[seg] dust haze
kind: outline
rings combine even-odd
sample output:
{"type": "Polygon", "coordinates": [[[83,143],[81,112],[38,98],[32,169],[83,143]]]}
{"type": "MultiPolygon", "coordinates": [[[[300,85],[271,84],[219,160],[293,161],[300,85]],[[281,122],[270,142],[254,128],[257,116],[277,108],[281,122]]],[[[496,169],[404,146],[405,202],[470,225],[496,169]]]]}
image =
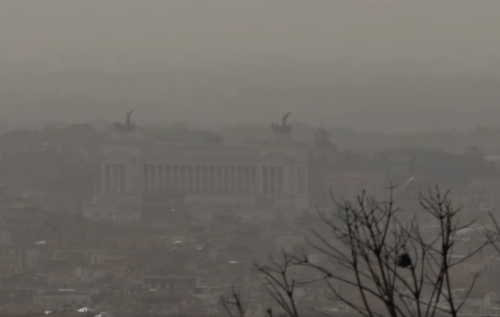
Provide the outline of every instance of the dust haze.
{"type": "Polygon", "coordinates": [[[162,117],[174,121],[189,121],[212,126],[231,123],[258,123],[285,108],[295,111],[296,119],[313,124],[346,125],[357,129],[390,132],[412,132],[428,130],[468,130],[479,125],[496,126],[499,98],[496,88],[500,82],[500,66],[497,12],[500,6],[496,1],[479,1],[457,0],[400,2],[396,1],[254,1],[141,1],[56,1],[31,2],[8,0],[0,3],[0,38],[2,45],[0,56],[0,114],[3,118],[18,121],[32,120],[66,120],[78,122],[104,118],[112,120],[125,109],[140,107],[136,120],[149,121],[162,117]]]}
{"type": "Polygon", "coordinates": [[[500,317],[500,0],[0,0],[0,317],[300,317],[325,316],[500,317]]]}

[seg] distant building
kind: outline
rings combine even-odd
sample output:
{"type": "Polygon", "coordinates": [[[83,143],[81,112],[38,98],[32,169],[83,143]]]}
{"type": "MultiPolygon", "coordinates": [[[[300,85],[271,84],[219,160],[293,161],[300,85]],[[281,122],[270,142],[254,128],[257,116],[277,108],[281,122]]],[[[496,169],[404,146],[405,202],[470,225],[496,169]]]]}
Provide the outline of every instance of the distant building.
{"type": "Polygon", "coordinates": [[[34,295],[33,300],[34,304],[45,309],[49,311],[58,309],[64,307],[72,308],[75,310],[79,308],[84,307],[91,305],[92,301],[92,294],[85,292],[79,292],[75,290],[71,289],[63,289],[59,290],[49,291],[34,295]]]}
{"type": "Polygon", "coordinates": [[[497,170],[500,170],[500,156],[484,156],[483,159],[489,162],[492,162],[495,166],[497,170]]]}
{"type": "Polygon", "coordinates": [[[309,149],[308,164],[308,175],[309,179],[308,183],[309,187],[308,190],[310,205],[315,206],[323,207],[331,204],[328,193],[328,186],[325,187],[324,176],[334,172],[335,163],[337,162],[339,155],[337,148],[330,140],[330,136],[328,131],[322,127],[314,133],[314,145],[309,149]]]}
{"type": "MultiPolygon", "coordinates": [[[[151,193],[170,190],[182,196],[185,204],[200,205],[273,206],[274,208],[303,209],[309,206],[308,193],[309,144],[294,139],[287,130],[275,128],[274,135],[257,144],[242,146],[229,146],[217,144],[197,143],[180,143],[166,142],[149,137],[138,130],[130,131],[113,131],[106,143],[93,201],[83,207],[83,215],[88,218],[124,222],[131,222],[139,220],[145,195],[151,196],[151,193]]],[[[320,177],[317,182],[323,182],[320,177]]]]}
{"type": "Polygon", "coordinates": [[[325,187],[329,196],[332,195],[334,199],[340,203],[347,201],[356,201],[358,196],[365,190],[367,195],[370,197],[387,197],[385,196],[389,191],[389,185],[386,177],[382,174],[351,172],[343,172],[341,173],[332,173],[325,176],[325,187]]]}
{"type": "Polygon", "coordinates": [[[468,202],[468,207],[473,210],[485,212],[490,212],[498,209],[500,205],[500,179],[476,179],[471,182],[470,190],[470,194],[468,202]]]}

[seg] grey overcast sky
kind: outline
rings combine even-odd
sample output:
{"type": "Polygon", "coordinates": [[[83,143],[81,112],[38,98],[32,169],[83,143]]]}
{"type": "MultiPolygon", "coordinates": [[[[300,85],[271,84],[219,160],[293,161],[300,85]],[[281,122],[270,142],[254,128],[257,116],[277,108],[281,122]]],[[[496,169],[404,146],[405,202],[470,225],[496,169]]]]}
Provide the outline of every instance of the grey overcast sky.
{"type": "Polygon", "coordinates": [[[462,71],[500,71],[500,1],[494,0],[226,0],[1,0],[0,5],[0,68],[6,70],[153,70],[186,64],[205,65],[241,63],[264,63],[280,60],[300,63],[325,62],[335,65],[366,69],[408,68],[455,71],[459,66],[462,71]]]}
{"type": "Polygon", "coordinates": [[[18,120],[29,118],[52,118],[64,120],[87,120],[99,118],[115,118],[134,105],[139,105],[138,118],[148,120],[166,117],[170,120],[201,120],[215,124],[222,121],[243,122],[264,122],[286,110],[293,110],[295,119],[317,123],[321,120],[327,124],[344,124],[370,129],[447,129],[486,124],[498,125],[496,118],[500,113],[500,0],[0,0],[0,117],[18,120]],[[87,71],[95,75],[72,74],[65,77],[12,78],[10,72],[35,72],[87,71]],[[161,72],[163,76],[135,75],[130,72],[161,72]],[[112,72],[129,72],[121,77],[112,72]],[[432,123],[426,118],[436,115],[432,123]]]}

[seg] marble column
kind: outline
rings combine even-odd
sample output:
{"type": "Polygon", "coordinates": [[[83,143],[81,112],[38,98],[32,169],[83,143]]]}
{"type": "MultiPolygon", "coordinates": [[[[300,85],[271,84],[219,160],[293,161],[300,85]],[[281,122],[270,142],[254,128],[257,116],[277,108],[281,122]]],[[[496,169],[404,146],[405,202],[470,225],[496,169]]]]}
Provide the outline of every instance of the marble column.
{"type": "Polygon", "coordinates": [[[201,193],[205,193],[205,186],[204,186],[206,179],[205,181],[206,176],[204,171],[205,167],[204,165],[200,165],[200,174],[199,191],[201,193]]]}
{"type": "Polygon", "coordinates": [[[297,194],[301,192],[302,188],[302,177],[300,167],[298,167],[295,169],[296,173],[296,177],[295,175],[296,180],[295,193],[297,194]]]}
{"type": "Polygon", "coordinates": [[[230,166],[229,168],[230,182],[229,191],[232,195],[233,194],[235,193],[236,173],[235,168],[234,166],[230,166]]]}
{"type": "Polygon", "coordinates": [[[118,180],[118,171],[117,164],[113,163],[115,164],[112,164],[112,168],[111,172],[112,178],[112,192],[113,194],[117,194],[118,180]]]}
{"type": "Polygon", "coordinates": [[[179,165],[178,170],[178,187],[180,192],[185,192],[185,166],[181,165],[179,165]]]}
{"type": "Polygon", "coordinates": [[[200,165],[200,181],[198,189],[199,187],[199,192],[203,194],[204,192],[205,194],[205,187],[203,185],[205,182],[205,175],[203,173],[203,165],[200,165]]]}
{"type": "Polygon", "coordinates": [[[114,180],[113,165],[115,164],[110,163],[108,164],[109,168],[109,189],[108,193],[112,194],[114,189],[114,180]]]}
{"type": "Polygon", "coordinates": [[[249,168],[248,166],[244,166],[243,169],[243,193],[246,194],[248,193],[249,185],[249,168]]]}
{"type": "Polygon", "coordinates": [[[215,168],[212,164],[210,167],[209,165],[209,191],[210,193],[214,193],[215,191],[215,168]]]}
{"type": "Polygon", "coordinates": [[[184,189],[185,187],[185,192],[188,193],[190,192],[190,175],[189,170],[190,166],[189,165],[185,165],[185,182],[184,189]]]}
{"type": "Polygon", "coordinates": [[[240,193],[243,194],[245,193],[245,166],[241,166],[239,167],[240,171],[240,193]]]}
{"type": "Polygon", "coordinates": [[[254,166],[250,166],[249,169],[249,193],[253,194],[255,191],[256,181],[255,168],[254,166]]]}
{"type": "Polygon", "coordinates": [[[205,181],[205,177],[206,177],[204,173],[204,165],[200,165],[199,168],[199,192],[203,194],[204,192],[205,194],[205,189],[204,185],[205,181]]]}
{"type": "Polygon", "coordinates": [[[267,196],[270,197],[271,197],[273,191],[272,189],[272,185],[273,185],[271,181],[272,177],[272,168],[273,167],[269,166],[267,168],[267,175],[266,179],[267,187],[267,196]]]}
{"type": "Polygon", "coordinates": [[[151,179],[151,175],[150,171],[149,164],[145,164],[144,167],[144,179],[145,185],[144,183],[145,191],[147,192],[151,191],[151,183],[150,185],[151,179]]]}
{"type": "Polygon", "coordinates": [[[235,193],[239,194],[241,189],[241,181],[240,166],[236,166],[235,169],[235,193]]]}
{"type": "Polygon", "coordinates": [[[258,178],[258,191],[259,195],[264,195],[264,186],[263,179],[264,171],[264,167],[261,166],[257,168],[258,178]]]}
{"type": "Polygon", "coordinates": [[[270,168],[269,179],[269,183],[270,193],[269,197],[273,197],[275,196],[276,188],[275,176],[276,174],[276,167],[272,166],[270,168]]]}
{"type": "Polygon", "coordinates": [[[296,170],[296,180],[295,193],[297,194],[301,192],[302,188],[302,182],[301,167],[298,167],[294,170],[296,170]]]}
{"type": "Polygon", "coordinates": [[[179,165],[173,165],[172,176],[173,179],[172,182],[173,185],[177,191],[181,192],[182,190],[181,183],[182,185],[181,176],[181,166],[179,165]]]}
{"type": "Polygon", "coordinates": [[[220,193],[220,187],[221,173],[220,166],[216,166],[214,167],[215,171],[215,177],[214,192],[216,193],[220,193]]]}
{"type": "Polygon", "coordinates": [[[226,168],[226,193],[231,193],[231,166],[227,165],[226,168]]]}
{"type": "Polygon", "coordinates": [[[149,169],[147,164],[144,164],[142,168],[143,170],[142,172],[143,176],[144,192],[148,192],[149,190],[149,169]]]}
{"type": "Polygon", "coordinates": [[[99,167],[100,171],[99,170],[100,182],[100,189],[99,194],[101,195],[105,193],[105,185],[106,187],[105,178],[105,164],[101,164],[99,167]]]}
{"type": "Polygon", "coordinates": [[[200,169],[199,165],[195,165],[194,168],[194,192],[198,193],[200,190],[200,169]]]}
{"type": "Polygon", "coordinates": [[[284,187],[284,169],[285,168],[281,167],[279,169],[279,194],[282,195],[283,195],[284,187]]]}
{"type": "Polygon", "coordinates": [[[238,191],[241,195],[242,194],[244,193],[245,186],[244,179],[244,166],[238,166],[238,174],[239,179],[238,184],[239,184],[238,191]]]}
{"type": "Polygon", "coordinates": [[[164,165],[164,186],[166,189],[170,189],[171,184],[171,180],[170,165],[164,165]]]}
{"type": "Polygon", "coordinates": [[[187,193],[189,192],[189,167],[188,165],[184,165],[184,192],[187,193]]]}
{"type": "Polygon", "coordinates": [[[240,185],[239,170],[239,166],[234,166],[234,190],[233,192],[237,194],[239,193],[240,185]]]}
{"type": "Polygon", "coordinates": [[[151,164],[150,167],[150,187],[151,191],[155,191],[156,189],[156,181],[157,177],[155,165],[153,164],[151,164]]]}
{"type": "Polygon", "coordinates": [[[206,165],[208,166],[205,166],[206,179],[205,182],[205,193],[210,193],[210,181],[211,183],[210,176],[210,166],[206,165]]]}
{"type": "Polygon", "coordinates": [[[158,188],[162,190],[163,190],[165,185],[164,184],[164,175],[163,164],[162,166],[161,164],[157,166],[158,174],[158,178],[159,184],[158,188]]]}
{"type": "Polygon", "coordinates": [[[110,176],[109,180],[110,184],[110,191],[109,191],[112,195],[114,192],[114,164],[110,163],[112,164],[109,164],[110,172],[110,176]]]}
{"type": "Polygon", "coordinates": [[[222,188],[221,192],[224,193],[228,192],[227,191],[227,182],[228,184],[227,177],[228,173],[227,168],[228,167],[224,165],[221,169],[222,175],[222,188]]]}
{"type": "Polygon", "coordinates": [[[113,191],[113,194],[116,194],[118,191],[118,168],[115,162],[112,164],[111,165],[111,187],[113,191]]]}
{"type": "Polygon", "coordinates": [[[306,193],[309,185],[308,184],[308,179],[309,175],[308,174],[308,170],[307,166],[303,166],[303,178],[304,182],[303,187],[303,193],[306,193]]]}
{"type": "Polygon", "coordinates": [[[281,167],[275,167],[275,197],[279,197],[280,195],[280,190],[281,188],[280,183],[281,185],[280,177],[281,167]]]}
{"type": "Polygon", "coordinates": [[[263,196],[267,196],[268,194],[268,171],[266,166],[262,166],[261,169],[261,183],[262,189],[261,187],[261,192],[263,196]]]}
{"type": "Polygon", "coordinates": [[[150,190],[150,179],[149,166],[148,164],[144,164],[143,167],[143,172],[144,190],[145,192],[149,192],[150,190]]]}
{"type": "Polygon", "coordinates": [[[101,190],[101,182],[102,182],[100,170],[101,168],[101,166],[99,166],[99,170],[97,171],[97,175],[95,180],[94,178],[93,187],[93,197],[95,197],[99,195],[101,190]]]}
{"type": "Polygon", "coordinates": [[[93,186],[93,197],[95,197],[99,195],[101,179],[99,174],[97,179],[94,179],[93,186]]]}
{"type": "Polygon", "coordinates": [[[226,166],[227,170],[226,171],[226,193],[231,193],[231,189],[232,183],[231,178],[232,180],[231,171],[231,166],[227,165],[229,166],[226,166]]]}
{"type": "Polygon", "coordinates": [[[191,178],[192,182],[191,191],[194,193],[198,192],[198,188],[197,179],[196,171],[197,165],[192,165],[192,173],[191,178]]]}
{"type": "Polygon", "coordinates": [[[123,194],[125,189],[126,175],[126,171],[125,166],[124,164],[120,164],[119,167],[119,193],[122,194],[123,194]]]}
{"type": "Polygon", "coordinates": [[[218,172],[219,176],[218,183],[218,193],[223,193],[223,176],[224,178],[223,171],[223,166],[218,166],[218,172]]]}
{"type": "Polygon", "coordinates": [[[271,168],[270,166],[269,180],[270,186],[270,197],[274,197],[276,193],[276,184],[275,180],[276,171],[276,167],[272,166],[271,168]]]}
{"type": "Polygon", "coordinates": [[[189,165],[187,166],[188,182],[188,192],[190,192],[190,193],[194,191],[194,167],[193,165],[189,165]]]}
{"type": "Polygon", "coordinates": [[[172,176],[172,186],[176,191],[180,190],[179,183],[179,169],[178,165],[172,165],[172,172],[171,170],[172,176]]]}
{"type": "Polygon", "coordinates": [[[155,192],[158,188],[158,173],[157,166],[156,164],[152,164],[151,167],[152,169],[151,174],[153,175],[152,182],[152,187],[155,192]]]}
{"type": "Polygon", "coordinates": [[[233,173],[232,166],[228,165],[227,176],[227,193],[231,194],[233,189],[233,173]]]}
{"type": "Polygon", "coordinates": [[[240,179],[241,181],[240,174],[240,166],[235,166],[235,188],[234,192],[238,194],[240,193],[241,186],[240,179]]]}
{"type": "Polygon", "coordinates": [[[204,165],[203,166],[202,170],[203,172],[203,193],[208,193],[209,175],[208,170],[208,166],[204,165]]]}
{"type": "Polygon", "coordinates": [[[259,184],[258,167],[256,166],[251,166],[250,169],[250,179],[251,189],[250,189],[253,195],[254,194],[259,193],[259,188],[260,188],[259,184]]]}
{"type": "Polygon", "coordinates": [[[276,181],[275,183],[276,177],[276,167],[272,166],[270,167],[269,180],[269,186],[270,190],[269,197],[275,197],[276,191],[276,181]]]}
{"type": "Polygon", "coordinates": [[[104,166],[105,172],[104,171],[105,184],[104,189],[106,194],[110,193],[111,183],[111,175],[110,166],[109,164],[105,164],[104,166]]]}
{"type": "Polygon", "coordinates": [[[116,194],[119,194],[120,192],[120,164],[115,164],[116,168],[116,176],[115,174],[116,183],[115,190],[116,194]]]}

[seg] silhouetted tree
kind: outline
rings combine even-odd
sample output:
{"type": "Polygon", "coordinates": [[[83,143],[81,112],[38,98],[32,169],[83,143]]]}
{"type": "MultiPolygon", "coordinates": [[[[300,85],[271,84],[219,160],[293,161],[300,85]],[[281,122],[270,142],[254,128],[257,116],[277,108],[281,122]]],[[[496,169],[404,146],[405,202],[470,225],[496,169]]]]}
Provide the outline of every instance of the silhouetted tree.
{"type": "MultiPolygon", "coordinates": [[[[403,212],[394,202],[391,189],[388,200],[377,200],[363,192],[355,201],[335,202],[336,212],[331,213],[319,212],[326,231],[311,230],[309,241],[310,251],[298,250],[291,252],[282,251],[282,257],[278,259],[271,257],[268,264],[255,263],[255,269],[265,277],[264,287],[283,316],[296,317],[300,315],[295,298],[295,293],[298,288],[320,282],[328,292],[328,298],[333,301],[341,302],[359,315],[368,317],[437,316],[458,316],[479,275],[472,272],[470,286],[462,298],[454,298],[451,270],[458,265],[462,264],[486,246],[495,242],[498,236],[484,229],[485,238],[463,257],[457,260],[452,257],[453,249],[458,243],[457,236],[462,229],[470,227],[474,222],[460,224],[461,206],[454,206],[447,193],[442,193],[437,189],[420,196],[420,206],[432,219],[437,231],[426,230],[430,224],[421,225],[416,218],[403,222],[399,216],[403,212]],[[311,260],[310,252],[323,255],[326,261],[311,260]],[[345,289],[357,292],[359,301],[346,294],[345,289]],[[305,270],[302,275],[296,272],[297,267],[305,270]]],[[[243,316],[245,311],[238,293],[233,290],[232,298],[222,297],[221,302],[224,307],[243,316]]],[[[273,310],[268,310],[269,315],[273,315],[273,310]]]]}

